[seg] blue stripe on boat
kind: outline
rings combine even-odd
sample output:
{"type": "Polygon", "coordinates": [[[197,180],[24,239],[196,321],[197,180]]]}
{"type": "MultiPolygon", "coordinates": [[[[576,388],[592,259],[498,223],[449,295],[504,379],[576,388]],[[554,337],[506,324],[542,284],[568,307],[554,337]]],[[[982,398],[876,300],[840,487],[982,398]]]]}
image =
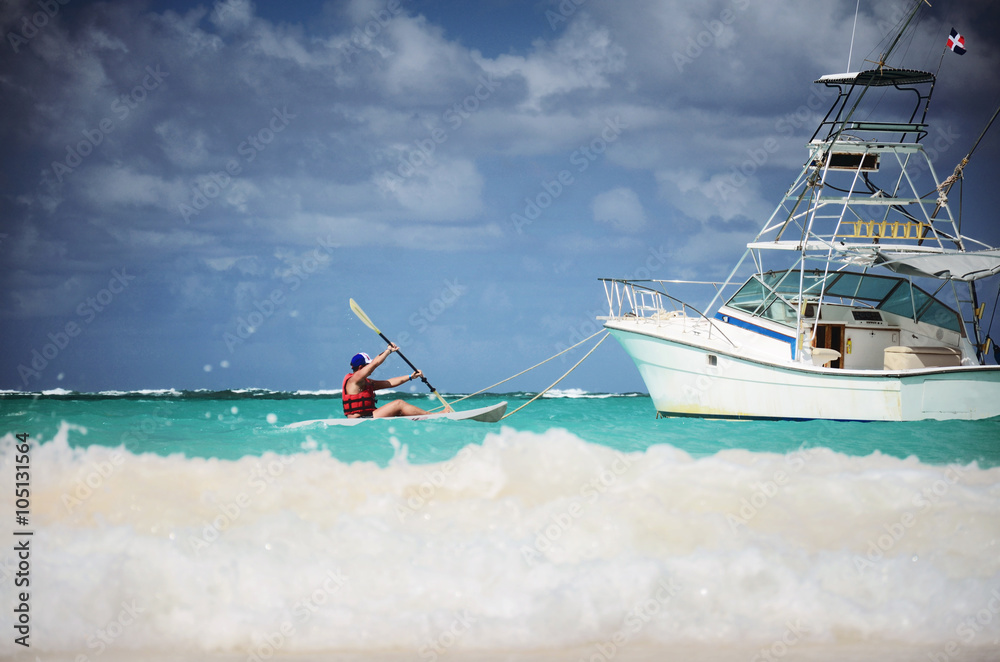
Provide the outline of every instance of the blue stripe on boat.
{"type": "Polygon", "coordinates": [[[791,357],[795,360],[796,347],[795,338],[780,333],[740,319],[717,311],[715,318],[725,323],[729,324],[781,341],[789,343],[791,351],[791,357]]]}

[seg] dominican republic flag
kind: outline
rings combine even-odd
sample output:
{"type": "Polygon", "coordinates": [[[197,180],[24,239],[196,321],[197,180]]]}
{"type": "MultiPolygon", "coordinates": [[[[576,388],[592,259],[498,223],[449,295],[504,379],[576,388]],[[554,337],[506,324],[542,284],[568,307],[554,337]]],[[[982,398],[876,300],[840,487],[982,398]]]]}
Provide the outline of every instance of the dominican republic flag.
{"type": "Polygon", "coordinates": [[[947,42],[947,47],[957,54],[962,55],[966,53],[965,44],[965,38],[958,33],[953,27],[947,42]]]}

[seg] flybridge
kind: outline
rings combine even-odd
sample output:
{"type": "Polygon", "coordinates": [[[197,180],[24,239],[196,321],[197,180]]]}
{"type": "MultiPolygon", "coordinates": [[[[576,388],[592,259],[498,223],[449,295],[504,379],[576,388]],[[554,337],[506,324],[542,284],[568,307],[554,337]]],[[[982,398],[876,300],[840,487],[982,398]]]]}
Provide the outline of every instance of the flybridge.
{"type": "Polygon", "coordinates": [[[877,69],[848,73],[826,75],[814,81],[838,90],[838,96],[813,135],[813,141],[826,130],[823,140],[839,139],[843,133],[858,132],[901,133],[900,142],[904,141],[908,134],[915,134],[917,142],[927,135],[925,119],[935,80],[934,74],[922,71],[882,67],[877,69]],[[908,120],[886,122],[853,119],[866,90],[873,87],[891,87],[914,94],[916,99],[908,120]]]}
{"type": "Polygon", "coordinates": [[[927,72],[903,69],[881,68],[877,69],[856,72],[824,75],[814,82],[832,85],[865,85],[871,87],[907,84],[932,83],[935,81],[935,75],[927,72]]]}

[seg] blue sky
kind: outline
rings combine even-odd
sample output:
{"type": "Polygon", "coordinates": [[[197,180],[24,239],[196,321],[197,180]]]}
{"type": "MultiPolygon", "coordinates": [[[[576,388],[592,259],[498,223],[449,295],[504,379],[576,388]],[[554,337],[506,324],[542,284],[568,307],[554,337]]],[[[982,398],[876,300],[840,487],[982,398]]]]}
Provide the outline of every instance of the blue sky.
{"type": "MultiPolygon", "coordinates": [[[[804,4],[785,0],[642,1],[578,0],[368,0],[286,3],[216,2],[14,2],[1,8],[0,84],[4,98],[0,320],[4,339],[0,388],[96,390],[152,388],[337,389],[355,351],[378,352],[384,344],[350,312],[352,297],[441,391],[468,392],[498,381],[595,332],[605,300],[598,277],[723,278],[804,162],[804,146],[830,97],[812,80],[846,70],[856,0],[804,4]]],[[[936,168],[947,174],[970,147],[1000,99],[997,9],[989,1],[933,3],[901,51],[908,67],[935,70],[952,25],[967,37],[967,55],[946,54],[930,111],[936,168]]],[[[972,158],[962,197],[966,234],[999,245],[997,177],[1000,143],[994,129],[972,158]]],[[[645,390],[629,358],[610,340],[561,385],[595,391],[645,390]]],[[[862,1],[851,69],[872,52],[910,0],[862,1]]],[[[510,384],[511,389],[541,389],[572,365],[581,352],[510,384]]],[[[381,372],[402,375],[408,368],[394,357],[381,372]]]]}

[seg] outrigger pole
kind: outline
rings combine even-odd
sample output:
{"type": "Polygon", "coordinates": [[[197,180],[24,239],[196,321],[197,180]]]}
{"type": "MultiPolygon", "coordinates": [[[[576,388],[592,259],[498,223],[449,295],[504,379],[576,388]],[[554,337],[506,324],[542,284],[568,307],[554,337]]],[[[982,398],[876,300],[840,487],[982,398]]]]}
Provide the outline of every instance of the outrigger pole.
{"type": "MultiPolygon", "coordinates": [[[[956,166],[952,174],[942,182],[938,189],[938,202],[930,219],[934,219],[943,205],[947,200],[947,196],[954,183],[964,177],[964,168],[969,162],[973,154],[1000,113],[1000,105],[996,110],[966,156],[956,166]]],[[[988,351],[989,339],[983,341],[980,321],[982,312],[980,308],[975,280],[969,281],[969,285],[972,308],[972,325],[975,336],[977,356],[981,364],[986,364],[986,352],[988,351]]],[[[957,233],[961,238],[961,222],[962,218],[960,209],[957,226],[957,233]]],[[[994,316],[996,311],[994,305],[994,316]]]]}

